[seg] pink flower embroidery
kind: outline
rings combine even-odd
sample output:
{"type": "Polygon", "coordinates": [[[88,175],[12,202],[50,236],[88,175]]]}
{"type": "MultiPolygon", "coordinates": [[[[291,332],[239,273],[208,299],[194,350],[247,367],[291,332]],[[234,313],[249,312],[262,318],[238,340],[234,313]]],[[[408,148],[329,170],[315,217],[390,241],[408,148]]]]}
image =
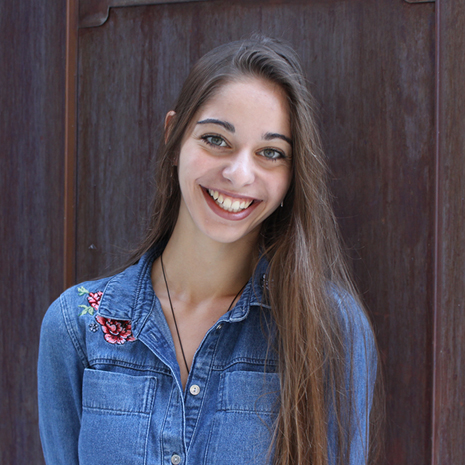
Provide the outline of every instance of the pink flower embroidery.
{"type": "Polygon", "coordinates": [[[98,310],[98,309],[103,292],[101,291],[99,291],[95,293],[89,292],[87,299],[91,307],[93,307],[94,310],[98,310]]]}
{"type": "Polygon", "coordinates": [[[126,342],[131,342],[136,340],[132,333],[132,328],[131,321],[122,321],[105,318],[101,316],[97,315],[95,318],[97,322],[101,325],[102,330],[104,334],[104,338],[108,343],[113,344],[123,344],[126,342]]]}
{"type": "Polygon", "coordinates": [[[82,308],[80,315],[81,316],[88,314],[93,315],[94,311],[98,310],[101,299],[103,295],[103,291],[93,292],[89,292],[85,287],[81,286],[77,289],[79,296],[87,295],[88,305],[81,304],[77,307],[82,308]]]}

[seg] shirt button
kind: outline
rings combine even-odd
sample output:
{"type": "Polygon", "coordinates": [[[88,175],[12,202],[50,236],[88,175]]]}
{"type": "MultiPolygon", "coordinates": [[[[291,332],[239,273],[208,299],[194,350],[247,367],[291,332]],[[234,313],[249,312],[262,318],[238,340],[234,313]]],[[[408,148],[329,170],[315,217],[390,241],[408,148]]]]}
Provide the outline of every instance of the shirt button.
{"type": "Polygon", "coordinates": [[[173,454],[171,458],[171,462],[173,465],[177,465],[181,463],[181,457],[179,455],[175,454],[173,454]]]}
{"type": "Polygon", "coordinates": [[[223,324],[218,324],[218,327],[217,325],[216,330],[220,330],[223,326],[223,324]]]}
{"type": "Polygon", "coordinates": [[[200,388],[199,386],[194,384],[193,386],[192,384],[189,390],[191,394],[195,396],[199,394],[200,392],[200,388]]]}

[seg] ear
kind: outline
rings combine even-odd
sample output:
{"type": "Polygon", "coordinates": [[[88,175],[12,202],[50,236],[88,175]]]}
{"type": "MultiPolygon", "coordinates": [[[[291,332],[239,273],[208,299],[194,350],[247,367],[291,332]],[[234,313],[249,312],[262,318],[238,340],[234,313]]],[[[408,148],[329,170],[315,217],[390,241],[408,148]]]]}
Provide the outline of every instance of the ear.
{"type": "Polygon", "coordinates": [[[164,126],[164,137],[165,143],[166,143],[170,135],[172,129],[172,125],[174,121],[174,117],[177,116],[175,112],[171,110],[166,114],[164,126]]]}

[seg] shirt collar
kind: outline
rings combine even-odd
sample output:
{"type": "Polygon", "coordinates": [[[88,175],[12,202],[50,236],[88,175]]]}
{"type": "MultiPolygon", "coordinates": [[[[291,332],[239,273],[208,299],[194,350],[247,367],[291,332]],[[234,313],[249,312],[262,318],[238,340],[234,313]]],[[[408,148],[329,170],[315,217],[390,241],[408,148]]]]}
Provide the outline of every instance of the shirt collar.
{"type": "MultiPolygon", "coordinates": [[[[158,245],[142,256],[138,262],[111,278],[105,287],[98,311],[101,316],[117,320],[131,320],[133,333],[136,337],[154,307],[155,297],[151,280],[151,270],[153,262],[163,251],[163,245],[158,245]]],[[[264,290],[266,290],[268,261],[262,257],[256,267],[253,275],[249,280],[239,300],[232,310],[226,313],[220,320],[234,322],[245,320],[252,306],[271,308],[266,302],[264,290]]]]}
{"type": "Polygon", "coordinates": [[[249,313],[251,307],[261,307],[271,309],[266,300],[267,277],[268,261],[262,255],[256,267],[253,275],[249,280],[239,300],[233,309],[224,315],[223,320],[233,322],[241,321],[246,318],[249,313]]]}
{"type": "Polygon", "coordinates": [[[162,251],[162,247],[155,247],[143,255],[138,262],[111,278],[108,282],[104,290],[99,307],[98,312],[102,317],[118,320],[131,320],[132,324],[132,331],[136,337],[153,308],[155,300],[155,295],[151,280],[151,270],[153,262],[162,251]]]}

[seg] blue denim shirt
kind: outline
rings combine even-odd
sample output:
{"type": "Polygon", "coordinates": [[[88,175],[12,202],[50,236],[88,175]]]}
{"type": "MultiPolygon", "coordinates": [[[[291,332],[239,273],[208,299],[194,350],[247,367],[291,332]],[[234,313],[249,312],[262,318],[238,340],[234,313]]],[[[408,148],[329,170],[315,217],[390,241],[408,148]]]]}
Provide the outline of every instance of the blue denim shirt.
{"type": "MultiPolygon", "coordinates": [[[[148,253],[137,263],[114,277],[84,283],[69,289],[49,308],[42,325],[38,371],[39,419],[41,438],[47,465],[103,465],[182,464],[197,465],[217,463],[228,465],[268,464],[272,425],[278,412],[280,383],[277,371],[277,356],[269,343],[270,319],[266,304],[262,304],[263,262],[248,283],[235,307],[220,318],[206,334],[195,355],[186,386],[183,391],[172,337],[159,302],[153,291],[150,275],[152,263],[157,255],[155,250],[148,253]]],[[[353,368],[359,422],[354,427],[350,465],[364,464],[367,444],[366,420],[370,409],[376,359],[371,332],[367,321],[352,299],[343,299],[339,296],[337,300],[342,313],[355,315],[358,322],[351,334],[354,353],[353,368]]],[[[335,455],[331,418],[328,427],[330,455],[335,455]]]]}

